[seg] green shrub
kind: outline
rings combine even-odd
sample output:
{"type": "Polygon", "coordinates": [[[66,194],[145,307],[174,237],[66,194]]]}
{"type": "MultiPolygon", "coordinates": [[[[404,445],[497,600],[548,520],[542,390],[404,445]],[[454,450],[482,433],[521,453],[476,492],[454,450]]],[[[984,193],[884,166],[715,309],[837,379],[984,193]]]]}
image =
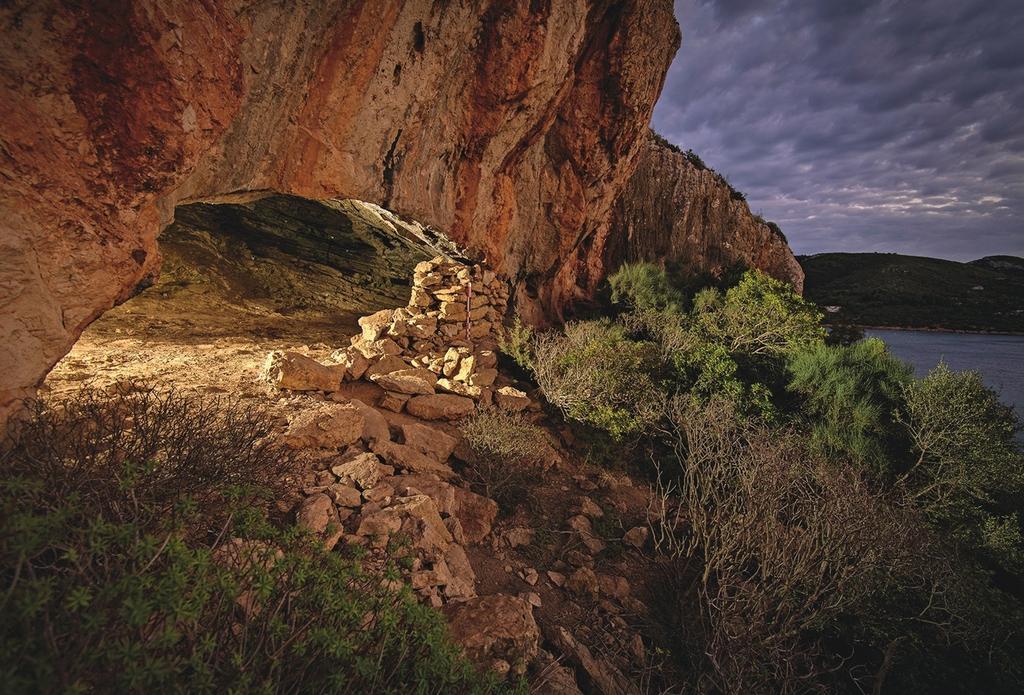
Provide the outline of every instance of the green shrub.
{"type": "Polygon", "coordinates": [[[656,310],[681,311],[685,299],[682,293],[671,285],[665,270],[652,263],[633,263],[623,265],[608,278],[611,289],[611,298],[613,302],[624,304],[630,308],[641,311],[656,310]]]}
{"type": "Polygon", "coordinates": [[[730,401],[740,413],[757,415],[772,420],[776,414],[770,389],[764,384],[754,381],[742,374],[740,365],[722,344],[704,339],[700,333],[691,334],[691,341],[685,349],[676,349],[671,353],[672,385],[675,391],[687,393],[701,402],[707,402],[713,399],[724,399],[730,401]]]}
{"type": "Polygon", "coordinates": [[[472,457],[461,474],[483,494],[497,501],[502,511],[508,512],[525,500],[528,490],[528,483],[538,476],[538,467],[549,452],[542,428],[532,424],[520,413],[510,413],[492,408],[483,409],[460,423],[460,428],[472,451],[472,457]]]}
{"type": "Polygon", "coordinates": [[[534,351],[535,335],[533,329],[521,321],[520,317],[516,315],[513,325],[505,330],[499,341],[499,350],[507,355],[520,367],[530,373],[534,372],[534,351]]]}
{"type": "Polygon", "coordinates": [[[367,573],[358,558],[324,550],[321,544],[293,527],[276,527],[261,512],[273,498],[273,485],[290,464],[290,454],[270,441],[271,421],[255,410],[213,401],[149,393],[118,396],[110,401],[92,392],[67,403],[40,407],[0,463],[0,579],[4,588],[0,626],[0,681],[8,692],[401,692],[478,691],[490,688],[447,641],[443,620],[434,610],[418,604],[407,586],[382,580],[401,578],[393,562],[380,573],[367,573]]]}
{"type": "Polygon", "coordinates": [[[662,146],[676,153],[680,152],[680,148],[666,139],[666,138],[653,130],[650,130],[651,135],[655,141],[662,146]]]}
{"type": "Polygon", "coordinates": [[[718,312],[704,312],[705,325],[713,335],[721,339],[731,353],[740,352],[750,355],[781,356],[818,343],[824,339],[825,331],[821,325],[822,315],[815,305],[805,300],[787,283],[771,277],[756,269],[745,272],[738,284],[726,290],[724,302],[718,312]]]}
{"type": "Polygon", "coordinates": [[[684,154],[687,160],[699,170],[703,171],[709,169],[709,168],[699,155],[691,149],[687,149],[684,154]]]}
{"type": "Polygon", "coordinates": [[[1024,507],[1024,459],[1016,439],[1021,426],[1012,408],[1001,403],[996,393],[985,386],[978,372],[954,372],[941,363],[925,377],[904,385],[905,413],[902,419],[911,439],[914,461],[901,478],[912,497],[939,526],[976,550],[990,556],[1006,570],[1019,573],[1024,570],[1019,513],[1024,507]]]}
{"type": "Polygon", "coordinates": [[[731,404],[715,401],[696,407],[691,399],[675,399],[669,409],[675,457],[662,459],[658,501],[652,508],[652,535],[668,580],[662,588],[664,614],[678,639],[678,654],[697,677],[694,690],[702,692],[952,692],[1013,692],[1020,665],[1020,602],[1008,601],[985,584],[984,574],[963,563],[939,535],[930,532],[918,512],[899,495],[880,491],[851,469],[820,458],[799,429],[770,427],[750,418],[738,418],[731,404]]]}
{"type": "Polygon", "coordinates": [[[910,368],[888,352],[884,343],[877,339],[869,339],[846,346],[814,345],[794,355],[787,365],[791,376],[789,388],[802,397],[802,412],[810,421],[815,442],[824,452],[844,454],[858,464],[879,473],[891,475],[895,454],[900,445],[896,419],[904,388],[911,378],[910,368]]]}
{"type": "Polygon", "coordinates": [[[552,333],[541,336],[537,343],[535,369],[538,381],[548,401],[569,417],[608,432],[617,439],[640,432],[660,417],[660,395],[653,375],[660,367],[655,346],[649,342],[631,339],[622,325],[604,320],[568,323],[562,334],[552,333]]]}

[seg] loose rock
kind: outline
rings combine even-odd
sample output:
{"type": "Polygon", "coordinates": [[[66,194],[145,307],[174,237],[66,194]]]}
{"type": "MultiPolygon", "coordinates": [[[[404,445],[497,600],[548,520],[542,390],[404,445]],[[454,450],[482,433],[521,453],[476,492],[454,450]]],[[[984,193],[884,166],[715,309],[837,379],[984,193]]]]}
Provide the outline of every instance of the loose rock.
{"type": "Polygon", "coordinates": [[[356,407],[348,403],[342,404],[325,401],[311,404],[293,416],[283,439],[284,443],[294,448],[339,448],[357,441],[363,433],[364,417],[356,407]]]}
{"type": "Polygon", "coordinates": [[[276,388],[300,391],[319,391],[332,392],[338,390],[347,373],[345,365],[324,365],[300,353],[288,351],[274,351],[268,355],[261,372],[261,378],[276,388]]]}
{"type": "Polygon", "coordinates": [[[343,531],[339,517],[332,501],[326,494],[315,494],[305,499],[296,513],[296,521],[299,525],[320,536],[327,550],[331,550],[342,536],[343,531]]]}
{"type": "Polygon", "coordinates": [[[410,399],[407,405],[407,410],[410,414],[425,420],[456,420],[471,414],[475,408],[473,401],[465,397],[448,394],[438,394],[416,396],[410,399]]]}
{"type": "Polygon", "coordinates": [[[533,617],[531,605],[523,599],[503,594],[496,594],[449,605],[446,610],[451,635],[456,642],[462,645],[470,659],[483,666],[488,666],[497,659],[508,663],[512,674],[516,676],[524,674],[529,664],[537,654],[540,638],[540,632],[533,617]]]}
{"type": "Polygon", "coordinates": [[[374,487],[383,479],[393,474],[394,468],[381,464],[380,460],[374,453],[361,453],[350,460],[332,467],[332,472],[342,480],[351,480],[364,490],[374,487]]]}

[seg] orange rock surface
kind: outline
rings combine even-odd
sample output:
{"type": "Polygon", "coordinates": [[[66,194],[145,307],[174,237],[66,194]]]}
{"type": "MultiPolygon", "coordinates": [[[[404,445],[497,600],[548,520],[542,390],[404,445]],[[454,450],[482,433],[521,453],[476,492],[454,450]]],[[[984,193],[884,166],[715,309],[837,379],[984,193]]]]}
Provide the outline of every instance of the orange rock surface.
{"type": "Polygon", "coordinates": [[[178,203],[273,191],[312,197],[349,197],[374,202],[443,231],[454,241],[478,252],[524,290],[521,302],[536,314],[555,312],[578,293],[575,248],[605,223],[616,193],[627,178],[680,35],[669,0],[569,0],[510,3],[494,0],[442,3],[425,0],[299,0],[282,4],[239,0],[100,0],[76,5],[44,0],[0,8],[0,163],[0,423],[16,400],[29,394],[93,319],[149,282],[160,266],[156,235],[168,224],[178,203]]]}

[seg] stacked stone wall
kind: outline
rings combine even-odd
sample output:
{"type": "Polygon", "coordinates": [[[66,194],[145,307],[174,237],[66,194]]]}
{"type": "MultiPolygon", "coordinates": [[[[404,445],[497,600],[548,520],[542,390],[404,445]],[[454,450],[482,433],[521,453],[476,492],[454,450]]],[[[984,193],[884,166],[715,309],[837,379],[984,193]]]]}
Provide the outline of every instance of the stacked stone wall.
{"type": "Polygon", "coordinates": [[[345,381],[364,379],[383,387],[385,394],[378,406],[398,412],[404,410],[424,419],[457,419],[472,413],[477,405],[488,406],[493,403],[505,409],[519,410],[531,405],[528,396],[499,375],[496,351],[502,336],[509,295],[508,285],[484,266],[463,264],[440,256],[416,265],[407,306],[384,310],[359,318],[360,333],[352,337],[349,346],[335,351],[325,366],[295,353],[271,353],[265,369],[265,377],[276,386],[296,390],[336,390],[345,381]],[[311,389],[296,388],[306,382],[311,389]]]}

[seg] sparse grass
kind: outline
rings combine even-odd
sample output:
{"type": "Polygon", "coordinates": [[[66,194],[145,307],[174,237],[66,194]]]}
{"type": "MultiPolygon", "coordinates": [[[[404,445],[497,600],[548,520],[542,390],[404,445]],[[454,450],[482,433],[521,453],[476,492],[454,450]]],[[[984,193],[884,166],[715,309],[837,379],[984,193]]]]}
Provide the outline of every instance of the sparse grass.
{"type": "Polygon", "coordinates": [[[543,430],[527,421],[522,413],[510,413],[493,408],[479,411],[461,423],[460,427],[472,450],[472,458],[463,472],[463,476],[483,494],[495,500],[503,513],[509,513],[527,500],[530,479],[538,474],[538,465],[547,451],[543,430]]]}

